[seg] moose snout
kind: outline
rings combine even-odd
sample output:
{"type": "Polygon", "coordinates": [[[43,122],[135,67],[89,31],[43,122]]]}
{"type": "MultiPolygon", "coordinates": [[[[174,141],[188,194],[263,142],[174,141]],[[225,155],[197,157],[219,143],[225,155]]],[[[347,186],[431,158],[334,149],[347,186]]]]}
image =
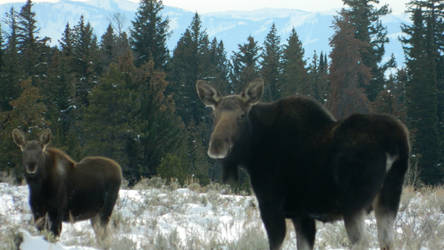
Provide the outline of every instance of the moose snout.
{"type": "Polygon", "coordinates": [[[208,152],[207,152],[210,158],[217,159],[221,159],[225,158],[228,154],[230,149],[231,149],[231,143],[229,139],[225,138],[214,138],[210,140],[208,152]]]}
{"type": "Polygon", "coordinates": [[[25,169],[27,174],[31,174],[31,175],[36,173],[37,171],[37,164],[35,163],[27,163],[25,169]]]}

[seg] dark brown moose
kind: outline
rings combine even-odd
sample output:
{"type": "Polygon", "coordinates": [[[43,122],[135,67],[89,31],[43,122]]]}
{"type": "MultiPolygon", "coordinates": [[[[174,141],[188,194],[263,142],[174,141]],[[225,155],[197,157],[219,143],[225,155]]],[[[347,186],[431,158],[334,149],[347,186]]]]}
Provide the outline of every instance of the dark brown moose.
{"type": "Polygon", "coordinates": [[[198,81],[196,85],[198,95],[204,104],[213,109],[214,119],[214,126],[209,142],[208,155],[222,162],[224,180],[237,178],[239,166],[245,168],[249,175],[252,187],[258,200],[261,217],[268,235],[270,249],[280,249],[286,233],[286,218],[292,219],[296,232],[298,249],[313,249],[315,240],[315,220],[327,222],[343,219],[348,237],[351,242],[352,249],[368,249],[368,244],[364,232],[364,216],[374,208],[377,224],[379,245],[381,249],[393,249],[393,225],[398,209],[404,176],[408,166],[409,144],[407,128],[398,120],[388,115],[367,114],[355,114],[343,120],[337,120],[324,108],[314,100],[304,97],[287,97],[271,103],[258,103],[263,93],[264,85],[263,80],[255,80],[245,90],[237,95],[222,96],[212,87],[204,81],[198,81]]]}
{"type": "Polygon", "coordinates": [[[60,235],[62,228],[62,221],[69,222],[90,219],[99,242],[107,237],[107,226],[117,199],[122,178],[121,167],[114,161],[104,157],[88,157],[79,162],[75,162],[65,153],[55,148],[47,147],[50,141],[51,135],[50,130],[44,130],[38,140],[27,141],[23,132],[15,128],[12,132],[13,141],[20,147],[22,154],[22,163],[25,169],[25,176],[30,192],[29,202],[38,230],[48,229],[56,236],[60,235]],[[49,223],[46,223],[46,215],[49,219],[49,223]]]}

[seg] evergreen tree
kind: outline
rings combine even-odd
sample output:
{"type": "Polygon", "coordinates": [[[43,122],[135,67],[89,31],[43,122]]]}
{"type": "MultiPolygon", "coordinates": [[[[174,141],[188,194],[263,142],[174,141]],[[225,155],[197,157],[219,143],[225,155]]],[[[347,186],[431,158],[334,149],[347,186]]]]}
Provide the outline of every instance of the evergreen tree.
{"type": "Polygon", "coordinates": [[[73,88],[74,82],[74,75],[71,68],[71,57],[57,50],[53,55],[50,61],[49,68],[46,81],[41,84],[41,91],[43,95],[43,100],[48,109],[45,116],[47,120],[51,123],[51,130],[54,136],[52,144],[63,149],[71,154],[74,154],[77,142],[71,135],[71,130],[75,122],[73,97],[74,93],[73,88]]]}
{"type": "Polygon", "coordinates": [[[363,64],[371,70],[371,77],[370,81],[367,81],[367,75],[359,76],[359,87],[365,88],[366,93],[369,100],[372,101],[376,98],[377,94],[382,90],[385,83],[384,78],[385,71],[390,67],[394,67],[394,59],[390,60],[381,66],[381,64],[385,51],[385,44],[389,42],[386,29],[382,24],[381,17],[382,17],[390,13],[390,11],[387,4],[377,7],[379,0],[342,0],[347,7],[342,11],[349,17],[350,23],[355,29],[355,38],[370,45],[368,46],[360,47],[360,55],[363,64]]]}
{"type": "Polygon", "coordinates": [[[97,73],[100,72],[98,60],[98,56],[99,52],[97,43],[97,39],[89,22],[85,23],[84,17],[81,16],[78,24],[71,30],[72,36],[72,65],[76,80],[75,83],[75,97],[74,101],[78,108],[88,105],[88,94],[97,82],[98,77],[97,73]]]}
{"type": "Polygon", "coordinates": [[[202,79],[206,77],[209,72],[202,71],[208,69],[208,47],[209,45],[207,33],[202,30],[200,16],[196,13],[193,18],[192,22],[178,42],[173,54],[170,65],[170,80],[172,83],[170,90],[174,94],[175,102],[177,105],[177,111],[187,125],[191,123],[198,124],[202,122],[209,123],[204,117],[207,112],[199,100],[195,88],[195,84],[198,79],[202,79]]]}
{"type": "Polygon", "coordinates": [[[284,47],[283,56],[283,82],[281,86],[281,96],[289,96],[298,93],[303,95],[314,96],[313,82],[309,82],[307,73],[306,64],[304,57],[304,50],[296,32],[294,28],[293,28],[288,39],[287,38],[287,43],[284,47]]]}
{"type": "Polygon", "coordinates": [[[223,42],[221,40],[219,43],[215,37],[211,42],[209,50],[209,63],[210,69],[209,67],[206,79],[210,81],[212,85],[216,87],[222,94],[230,94],[230,87],[228,83],[229,65],[226,54],[223,42]]]}
{"type": "Polygon", "coordinates": [[[118,39],[114,32],[113,28],[111,24],[109,24],[106,31],[101,38],[100,47],[100,52],[102,67],[107,67],[112,61],[117,59],[116,55],[117,43],[118,39]]]}
{"type": "Polygon", "coordinates": [[[438,79],[439,58],[440,56],[436,39],[436,24],[438,20],[435,10],[435,4],[428,5],[436,1],[411,1],[409,11],[411,14],[412,25],[403,25],[401,30],[408,35],[400,40],[404,43],[404,50],[407,62],[407,97],[408,101],[407,110],[409,127],[414,134],[413,139],[413,152],[417,158],[420,169],[420,176],[423,181],[428,184],[437,184],[443,181],[443,168],[439,161],[440,145],[439,126],[438,97],[438,79]]]}
{"type": "Polygon", "coordinates": [[[17,17],[17,46],[21,59],[23,65],[23,69],[27,77],[32,77],[34,84],[37,79],[34,78],[43,78],[47,69],[45,66],[47,65],[49,54],[49,49],[46,44],[49,39],[48,37],[40,38],[38,35],[39,30],[36,23],[35,14],[32,10],[33,4],[31,0],[27,0],[17,17]]]}
{"type": "Polygon", "coordinates": [[[232,93],[239,93],[245,88],[247,84],[260,76],[259,72],[258,61],[260,57],[259,52],[261,49],[257,44],[257,43],[251,35],[247,39],[247,43],[238,45],[238,51],[233,53],[231,59],[231,63],[230,78],[232,86],[232,93]]]}
{"type": "Polygon", "coordinates": [[[266,101],[271,101],[279,99],[281,96],[281,90],[280,85],[282,81],[282,64],[280,38],[277,34],[277,30],[275,24],[273,23],[270,30],[265,39],[263,49],[261,56],[261,75],[264,80],[265,84],[264,95],[263,99],[266,101]]]}
{"type": "Polygon", "coordinates": [[[38,88],[32,85],[30,80],[20,82],[20,86],[22,90],[20,96],[16,99],[12,100],[10,103],[13,108],[9,111],[0,112],[0,120],[5,121],[4,125],[4,129],[0,131],[0,169],[16,176],[17,180],[21,179],[23,175],[22,168],[18,167],[20,164],[20,151],[12,141],[10,133],[15,128],[19,128],[26,132],[30,136],[35,138],[40,130],[48,126],[48,122],[44,119],[44,115],[47,109],[42,101],[42,97],[38,88]]]}
{"type": "Polygon", "coordinates": [[[201,21],[199,16],[196,12],[190,25],[179,40],[175,49],[169,65],[169,79],[172,84],[168,91],[174,95],[177,113],[186,124],[187,134],[186,142],[187,147],[186,156],[190,164],[190,168],[197,177],[203,182],[208,174],[209,160],[206,154],[207,137],[210,132],[211,122],[209,118],[209,111],[201,103],[197,95],[195,88],[196,81],[199,79],[207,79],[223,85],[225,57],[224,59],[223,43],[216,47],[217,40],[213,40],[211,46],[207,34],[202,28],[201,21]]]}
{"type": "Polygon", "coordinates": [[[327,55],[322,52],[320,53],[319,58],[315,50],[312,61],[308,67],[307,73],[308,75],[308,81],[311,87],[313,97],[321,103],[326,103],[329,97],[330,88],[328,80],[328,64],[327,55]]]}
{"type": "Polygon", "coordinates": [[[358,79],[365,83],[370,80],[370,69],[361,63],[361,59],[360,50],[369,45],[354,37],[355,29],[350,22],[346,13],[342,11],[339,16],[335,17],[334,27],[335,33],[330,42],[332,49],[330,56],[331,60],[330,73],[329,77],[330,81],[331,91],[328,101],[328,106],[335,116],[340,119],[344,118],[353,113],[369,113],[369,103],[366,97],[363,89],[358,86],[358,79]]]}
{"type": "Polygon", "coordinates": [[[0,76],[1,85],[0,88],[1,92],[0,97],[0,111],[7,111],[11,109],[10,101],[16,99],[20,94],[20,90],[19,83],[23,78],[20,60],[17,45],[18,44],[17,37],[17,14],[12,7],[6,15],[6,22],[8,26],[9,32],[7,35],[7,42],[4,53],[2,70],[3,72],[0,76]]]}
{"type": "Polygon", "coordinates": [[[162,0],[142,0],[137,10],[135,19],[132,23],[132,27],[130,31],[131,36],[130,40],[136,59],[136,65],[139,66],[153,59],[156,68],[165,70],[169,56],[169,52],[167,48],[166,41],[168,34],[168,18],[162,17],[161,13],[164,7],[162,0]]]}

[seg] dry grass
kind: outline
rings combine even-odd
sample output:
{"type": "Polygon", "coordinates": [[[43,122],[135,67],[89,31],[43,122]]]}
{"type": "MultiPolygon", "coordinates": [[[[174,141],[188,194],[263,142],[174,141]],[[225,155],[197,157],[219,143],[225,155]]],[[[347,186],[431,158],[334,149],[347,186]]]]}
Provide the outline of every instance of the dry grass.
{"type": "MultiPolygon", "coordinates": [[[[203,187],[196,182],[186,183],[182,186],[172,180],[168,184],[160,178],[144,180],[135,186],[133,190],[125,190],[133,193],[119,199],[112,217],[109,227],[112,236],[110,240],[111,249],[219,249],[223,250],[264,249],[268,248],[267,238],[259,214],[256,200],[250,196],[220,195],[233,193],[228,186],[213,183],[203,187]],[[202,232],[192,227],[187,227],[169,231],[161,230],[165,223],[162,216],[171,216],[173,221],[187,224],[187,210],[190,206],[207,207],[206,213],[211,213],[215,216],[223,215],[232,217],[233,221],[222,227],[215,221],[210,221],[204,224],[206,237],[202,238],[202,232]],[[233,230],[237,233],[235,241],[220,238],[221,233],[233,230]],[[132,235],[133,230],[138,230],[139,236],[132,235]],[[238,223],[241,218],[242,223],[238,223]],[[187,235],[184,240],[183,235],[187,235]]],[[[444,187],[430,188],[425,187],[417,190],[411,187],[406,187],[402,195],[400,207],[396,222],[395,249],[415,250],[423,248],[429,249],[444,249],[444,187]]],[[[342,222],[334,223],[317,223],[316,249],[348,249],[350,245],[342,222]]],[[[69,241],[65,240],[61,244],[70,245],[99,247],[96,241],[94,233],[88,222],[80,222],[89,224],[81,226],[77,223],[63,229],[69,231],[69,241]]],[[[17,229],[23,228],[34,234],[38,234],[30,223],[24,223],[17,225],[10,225],[6,228],[0,228],[0,250],[17,249],[21,239],[17,229]]],[[[374,215],[371,213],[366,221],[370,244],[372,248],[378,248],[374,215]]],[[[295,235],[292,223],[287,220],[287,235],[282,249],[296,249],[295,235]]],[[[5,223],[5,218],[0,218],[0,223],[5,223]]]]}

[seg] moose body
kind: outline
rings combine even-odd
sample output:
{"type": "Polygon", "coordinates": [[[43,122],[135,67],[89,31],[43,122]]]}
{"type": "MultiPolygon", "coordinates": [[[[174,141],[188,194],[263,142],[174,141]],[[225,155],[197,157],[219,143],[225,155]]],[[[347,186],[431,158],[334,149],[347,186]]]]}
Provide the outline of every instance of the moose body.
{"type": "Polygon", "coordinates": [[[404,176],[408,166],[409,143],[407,129],[401,122],[391,116],[371,114],[367,115],[357,114],[338,122],[328,111],[315,101],[304,97],[290,97],[266,104],[257,104],[263,90],[263,81],[253,82],[240,94],[221,97],[215,89],[202,80],[196,85],[199,96],[205,105],[212,107],[215,118],[208,151],[209,156],[222,162],[224,180],[237,177],[238,167],[244,167],[249,174],[252,188],[257,198],[262,219],[268,235],[270,249],[280,249],[286,233],[285,218],[293,220],[296,231],[298,249],[313,249],[315,238],[315,220],[327,222],[343,219],[352,248],[366,248],[366,241],[364,235],[364,217],[371,209],[375,209],[378,231],[378,237],[381,249],[393,249],[393,224],[398,209],[404,176]]]}
{"type": "Polygon", "coordinates": [[[116,202],[122,178],[120,166],[113,160],[103,157],[88,157],[78,162],[73,161],[67,154],[55,148],[47,148],[50,138],[50,131],[44,131],[39,140],[26,141],[24,133],[16,129],[12,132],[14,141],[23,151],[23,165],[25,169],[25,178],[29,187],[30,194],[29,199],[31,209],[36,223],[39,230],[48,229],[56,236],[60,235],[62,228],[62,222],[73,222],[90,219],[99,241],[104,239],[106,235],[106,228],[116,202]],[[49,223],[46,222],[46,215],[49,219],[49,223]]]}

